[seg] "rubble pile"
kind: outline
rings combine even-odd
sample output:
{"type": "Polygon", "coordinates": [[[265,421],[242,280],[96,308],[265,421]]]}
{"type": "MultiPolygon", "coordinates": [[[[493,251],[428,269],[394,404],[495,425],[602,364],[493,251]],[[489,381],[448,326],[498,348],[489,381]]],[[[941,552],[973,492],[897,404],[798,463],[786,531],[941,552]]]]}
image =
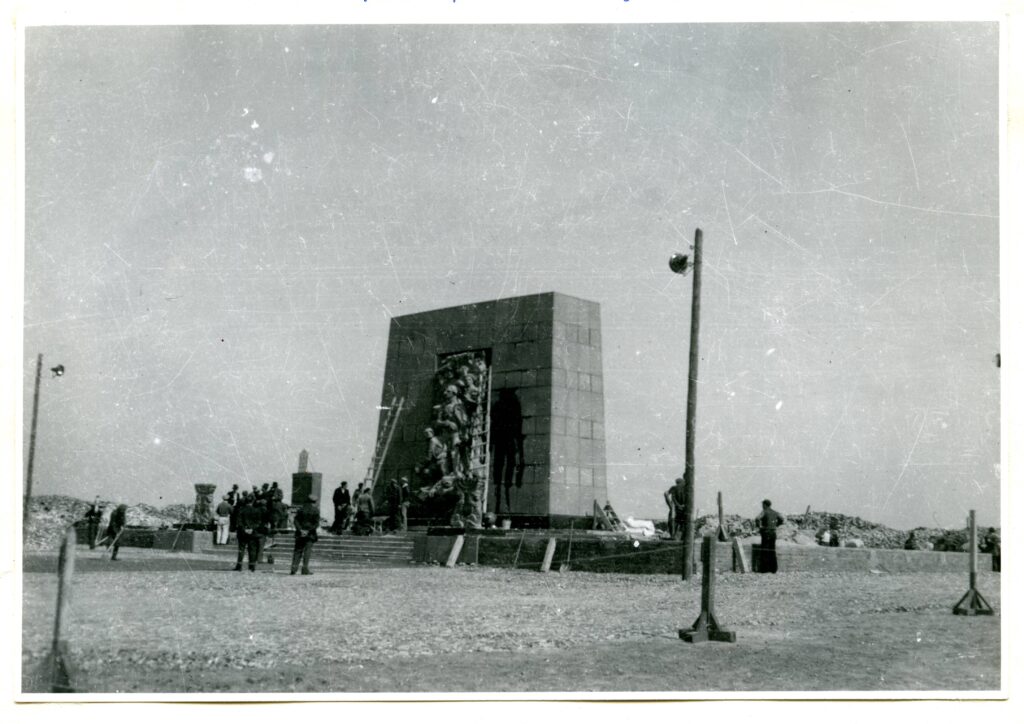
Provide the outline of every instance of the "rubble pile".
{"type": "MultiPolygon", "coordinates": [[[[837,519],[841,541],[859,539],[867,548],[902,549],[912,531],[895,529],[854,516],[849,516],[839,513],[813,512],[784,515],[786,523],[777,530],[778,541],[804,545],[816,545],[821,532],[828,530],[832,519],[837,519]]],[[[951,530],[919,527],[913,530],[920,547],[941,551],[962,551],[967,549],[968,533],[966,528],[951,530]]],[[[759,536],[758,530],[753,518],[747,518],[737,515],[725,515],[725,530],[730,537],[745,538],[759,536]]],[[[716,534],[719,522],[718,515],[697,516],[695,536],[699,538],[708,534],[716,534]]],[[[667,527],[665,521],[659,521],[655,523],[661,537],[667,537],[667,527]]],[[[979,528],[979,540],[984,532],[979,528]]]]}

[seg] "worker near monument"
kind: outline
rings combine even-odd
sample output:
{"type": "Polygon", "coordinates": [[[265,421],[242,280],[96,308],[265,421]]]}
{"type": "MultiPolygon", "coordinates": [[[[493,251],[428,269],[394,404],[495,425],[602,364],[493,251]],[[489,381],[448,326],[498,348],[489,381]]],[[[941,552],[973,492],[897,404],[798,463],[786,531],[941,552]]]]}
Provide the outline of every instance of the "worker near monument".
{"type": "Polygon", "coordinates": [[[755,518],[761,537],[761,542],[758,558],[759,562],[758,571],[762,573],[777,573],[778,569],[777,557],[775,548],[776,544],[777,528],[785,523],[785,518],[772,509],[770,500],[766,499],[762,501],[762,510],[755,518]]]}
{"type": "Polygon", "coordinates": [[[979,547],[980,552],[992,554],[992,570],[995,572],[1001,572],[1001,540],[999,534],[994,527],[989,527],[982,539],[981,545],[979,547]]]}
{"type": "Polygon", "coordinates": [[[102,517],[102,508],[99,501],[98,495],[92,503],[85,516],[87,524],[87,539],[90,550],[95,549],[100,524],[102,517]]]}
{"type": "Polygon", "coordinates": [[[357,535],[370,535],[373,527],[374,507],[373,498],[368,485],[361,489],[355,504],[356,509],[355,520],[353,527],[353,533],[357,535]]]}
{"type": "Polygon", "coordinates": [[[234,571],[241,571],[244,559],[248,554],[248,569],[253,572],[256,570],[256,565],[260,552],[262,535],[265,523],[265,507],[258,506],[255,495],[250,492],[243,492],[241,498],[241,504],[237,514],[237,523],[238,555],[234,571]]]}
{"type": "Polygon", "coordinates": [[[404,501],[404,493],[401,486],[397,480],[393,478],[389,480],[386,492],[386,497],[388,518],[387,522],[388,530],[393,532],[402,530],[401,523],[401,518],[404,501]]]}
{"type": "Polygon", "coordinates": [[[294,522],[295,532],[295,540],[290,574],[295,575],[298,571],[301,563],[301,575],[312,575],[309,565],[313,546],[318,538],[317,532],[320,522],[320,513],[316,495],[309,495],[305,504],[296,513],[294,522]]]}
{"type": "Polygon", "coordinates": [[[116,507],[111,516],[106,533],[108,539],[107,548],[113,547],[111,560],[117,560],[117,555],[119,550],[121,537],[126,524],[127,505],[121,504],[116,507]]]}
{"type": "Polygon", "coordinates": [[[230,523],[233,508],[229,500],[229,495],[224,495],[221,502],[218,505],[215,511],[216,517],[216,545],[225,545],[228,543],[230,523]]]}
{"type": "Polygon", "coordinates": [[[404,534],[408,529],[408,511],[411,501],[411,491],[408,477],[402,476],[399,481],[402,494],[402,501],[400,511],[400,529],[404,534]]]}
{"type": "Polygon", "coordinates": [[[351,495],[347,486],[347,481],[342,481],[335,490],[332,497],[332,501],[334,508],[334,520],[330,529],[331,533],[340,534],[345,530],[351,504],[351,495]]]}
{"type": "Polygon", "coordinates": [[[676,478],[673,486],[665,492],[664,497],[669,509],[668,518],[668,527],[670,535],[673,540],[677,540],[681,538],[683,530],[685,503],[685,482],[684,478],[676,478]]]}

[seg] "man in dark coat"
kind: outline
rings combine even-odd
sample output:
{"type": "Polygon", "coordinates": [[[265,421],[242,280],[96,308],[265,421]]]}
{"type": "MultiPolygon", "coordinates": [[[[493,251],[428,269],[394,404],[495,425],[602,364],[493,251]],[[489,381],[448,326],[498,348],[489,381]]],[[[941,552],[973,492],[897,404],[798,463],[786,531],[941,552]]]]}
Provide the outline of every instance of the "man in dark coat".
{"type": "Polygon", "coordinates": [[[397,531],[401,529],[401,513],[403,502],[403,492],[401,487],[396,479],[390,479],[386,491],[387,508],[388,518],[387,523],[389,531],[397,531]]]}
{"type": "Polygon", "coordinates": [[[117,560],[117,556],[119,549],[121,536],[126,524],[126,518],[127,506],[124,504],[119,504],[111,516],[106,535],[108,536],[109,540],[107,544],[108,549],[113,544],[111,560],[117,560]]]}
{"type": "Polygon", "coordinates": [[[362,489],[355,503],[356,509],[355,523],[353,527],[353,532],[358,535],[370,535],[373,527],[372,521],[374,514],[374,507],[373,498],[368,485],[362,489]]]}
{"type": "Polygon", "coordinates": [[[237,527],[237,514],[240,509],[242,495],[237,484],[234,484],[231,491],[228,494],[228,501],[232,507],[229,523],[229,532],[235,532],[237,527]]]}
{"type": "Polygon", "coordinates": [[[669,510],[668,513],[668,527],[671,538],[675,540],[681,538],[683,530],[685,503],[685,483],[684,478],[677,478],[673,486],[665,492],[664,497],[669,510]]]}
{"type": "Polygon", "coordinates": [[[306,575],[312,575],[309,565],[313,545],[318,538],[317,532],[320,522],[320,513],[316,496],[310,495],[305,503],[295,515],[295,541],[291,568],[290,572],[292,576],[298,572],[301,561],[301,574],[306,575]]]}
{"type": "Polygon", "coordinates": [[[979,550],[984,553],[990,553],[992,557],[992,570],[995,572],[1001,572],[1001,541],[1000,536],[994,527],[989,527],[987,532],[983,537],[979,550]]]}
{"type": "Polygon", "coordinates": [[[405,533],[408,529],[408,511],[411,501],[411,491],[408,478],[403,476],[400,480],[400,485],[402,496],[402,501],[400,511],[400,530],[405,533]]]}
{"type": "Polygon", "coordinates": [[[248,569],[255,572],[265,523],[265,509],[257,505],[254,495],[248,492],[242,494],[241,505],[238,512],[237,522],[238,555],[234,571],[241,571],[243,561],[248,553],[248,569]]]}
{"type": "Polygon", "coordinates": [[[347,481],[342,481],[339,486],[334,492],[332,497],[332,501],[334,508],[334,520],[331,528],[331,532],[338,534],[342,533],[346,526],[351,504],[351,496],[347,487],[347,481]]]}
{"type": "Polygon", "coordinates": [[[97,496],[87,512],[85,516],[87,523],[87,539],[90,550],[94,550],[99,531],[99,527],[102,517],[102,509],[97,496]]]}
{"type": "Polygon", "coordinates": [[[762,503],[762,510],[755,519],[761,535],[761,540],[758,571],[762,573],[777,573],[778,565],[775,547],[776,543],[777,528],[785,523],[785,518],[771,508],[771,501],[766,499],[762,503]]]}

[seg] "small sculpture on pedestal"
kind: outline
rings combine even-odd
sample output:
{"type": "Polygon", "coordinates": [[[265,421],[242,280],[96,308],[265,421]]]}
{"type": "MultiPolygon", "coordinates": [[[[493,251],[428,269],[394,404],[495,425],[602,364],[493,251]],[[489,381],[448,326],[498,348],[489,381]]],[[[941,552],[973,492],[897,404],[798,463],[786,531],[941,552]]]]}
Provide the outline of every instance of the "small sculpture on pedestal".
{"type": "Polygon", "coordinates": [[[212,484],[194,484],[196,495],[196,500],[192,515],[192,523],[203,525],[208,525],[212,522],[214,517],[212,504],[214,491],[216,490],[216,485],[212,484]]]}

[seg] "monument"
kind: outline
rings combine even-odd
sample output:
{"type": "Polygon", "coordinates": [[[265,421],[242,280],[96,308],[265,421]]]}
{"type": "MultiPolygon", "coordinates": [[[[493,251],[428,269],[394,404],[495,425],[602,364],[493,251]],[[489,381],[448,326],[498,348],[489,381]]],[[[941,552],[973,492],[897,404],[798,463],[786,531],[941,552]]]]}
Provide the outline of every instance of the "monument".
{"type": "MultiPolygon", "coordinates": [[[[577,527],[592,514],[594,500],[607,500],[600,311],[598,303],[552,292],[398,316],[391,320],[381,408],[389,406],[394,398],[405,399],[391,442],[380,464],[380,482],[407,477],[411,486],[410,522],[449,522],[475,527],[483,513],[511,519],[514,527],[577,527]]],[[[383,433],[387,410],[379,418],[383,433]]]]}
{"type": "Polygon", "coordinates": [[[205,526],[211,523],[213,519],[213,495],[216,489],[216,484],[204,484],[196,483],[194,486],[196,493],[196,498],[190,522],[196,524],[205,526]]]}
{"type": "Polygon", "coordinates": [[[310,495],[315,495],[319,501],[321,497],[322,473],[309,471],[309,455],[306,450],[302,450],[299,456],[297,472],[292,474],[291,506],[300,506],[306,503],[310,495]]]}

